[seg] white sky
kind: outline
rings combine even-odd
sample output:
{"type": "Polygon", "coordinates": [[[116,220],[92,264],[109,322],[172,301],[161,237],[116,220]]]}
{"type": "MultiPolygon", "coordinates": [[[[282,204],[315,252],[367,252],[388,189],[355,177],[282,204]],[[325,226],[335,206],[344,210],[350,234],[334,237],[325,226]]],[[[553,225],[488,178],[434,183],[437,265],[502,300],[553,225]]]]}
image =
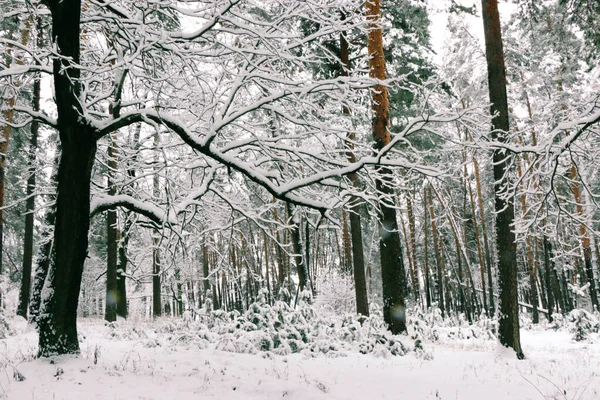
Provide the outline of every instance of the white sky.
{"type": "MultiPolygon", "coordinates": [[[[442,62],[446,39],[447,31],[448,10],[452,0],[430,0],[429,8],[431,24],[430,28],[432,49],[437,53],[434,60],[438,65],[442,62]]],[[[480,41],[483,50],[484,37],[483,32],[483,23],[480,17],[477,18],[466,14],[463,16],[470,21],[470,33],[480,41]]],[[[499,5],[500,18],[505,22],[509,19],[516,8],[516,5],[506,1],[500,0],[499,5]]],[[[458,4],[467,7],[476,5],[479,13],[481,12],[481,1],[477,0],[454,0],[458,4]]]]}

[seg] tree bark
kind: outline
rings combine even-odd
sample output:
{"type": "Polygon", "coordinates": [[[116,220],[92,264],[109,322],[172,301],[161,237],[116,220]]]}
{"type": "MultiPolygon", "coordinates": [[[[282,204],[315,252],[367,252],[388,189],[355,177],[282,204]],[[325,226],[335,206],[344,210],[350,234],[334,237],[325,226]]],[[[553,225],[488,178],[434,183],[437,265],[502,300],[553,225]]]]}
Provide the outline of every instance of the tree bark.
{"type": "Polygon", "coordinates": [[[299,282],[299,291],[302,292],[306,287],[308,280],[307,271],[302,250],[301,236],[300,229],[300,224],[294,220],[293,210],[293,206],[288,202],[286,206],[288,216],[288,220],[291,225],[292,247],[294,254],[293,258],[296,266],[299,282]]]}
{"type": "Polygon", "coordinates": [[[581,191],[581,185],[578,174],[576,165],[572,163],[569,173],[569,178],[571,181],[571,190],[575,200],[577,216],[580,220],[579,225],[580,242],[583,254],[585,275],[590,286],[589,287],[590,296],[593,308],[596,312],[599,310],[598,296],[597,291],[597,285],[594,273],[592,258],[591,240],[584,221],[587,219],[584,210],[584,200],[581,191]]]}
{"type": "Polygon", "coordinates": [[[38,319],[39,337],[39,354],[43,356],[79,352],[76,321],[78,301],[84,262],[87,255],[89,226],[91,173],[97,147],[94,129],[84,122],[80,101],[80,31],[81,1],[75,0],[47,1],[52,15],[52,34],[54,45],[61,55],[53,60],[53,70],[58,120],[57,120],[62,152],[57,176],[58,188],[56,207],[56,220],[54,236],[56,260],[50,267],[43,291],[42,310],[38,319]]]}
{"type": "MultiPolygon", "coordinates": [[[[117,247],[118,243],[117,210],[113,208],[106,211],[106,237],[107,259],[106,282],[105,315],[105,320],[109,322],[115,321],[117,316],[118,293],[117,284],[117,273],[118,251],[117,247]]],[[[107,165],[108,169],[107,177],[108,195],[112,196],[116,195],[116,189],[113,177],[114,172],[117,167],[115,143],[111,134],[109,140],[107,165]]]]}
{"type": "MultiPolygon", "coordinates": [[[[402,247],[398,229],[398,225],[395,207],[385,202],[393,202],[394,189],[392,179],[392,172],[389,168],[379,167],[377,171],[376,188],[380,196],[378,214],[379,220],[380,242],[379,241],[383,291],[383,308],[384,320],[389,326],[392,333],[397,334],[406,331],[406,308],[405,304],[406,290],[406,280],[402,254],[402,247]]],[[[366,10],[366,15],[369,22],[368,45],[370,77],[382,81],[386,79],[386,65],[383,46],[383,30],[381,20],[381,0],[373,0],[365,2],[366,10]]],[[[372,133],[375,144],[374,149],[378,151],[385,147],[391,140],[388,128],[390,122],[389,117],[389,104],[387,87],[380,83],[371,89],[373,115],[372,120],[372,133]]]]}
{"type": "MultiPolygon", "coordinates": [[[[506,199],[505,180],[509,165],[505,152],[498,149],[493,152],[495,191],[495,201],[498,261],[499,267],[500,312],[499,325],[499,339],[502,344],[513,349],[520,360],[524,358],[520,341],[518,297],[517,266],[515,235],[511,228],[514,218],[514,205],[511,198],[506,199]]],[[[482,7],[488,76],[489,93],[491,105],[492,125],[492,139],[502,142],[507,140],[506,136],[509,130],[509,121],[506,85],[506,78],[501,27],[497,0],[482,0],[482,7]]]]}

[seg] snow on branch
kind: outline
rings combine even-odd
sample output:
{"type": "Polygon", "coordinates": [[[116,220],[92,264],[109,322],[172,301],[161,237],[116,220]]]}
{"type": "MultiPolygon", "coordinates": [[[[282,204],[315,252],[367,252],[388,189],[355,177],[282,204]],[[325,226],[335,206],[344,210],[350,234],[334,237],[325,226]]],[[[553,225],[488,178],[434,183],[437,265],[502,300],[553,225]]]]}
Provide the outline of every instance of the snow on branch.
{"type": "Polygon", "coordinates": [[[96,197],[92,200],[90,210],[90,217],[107,210],[117,207],[123,207],[146,217],[147,218],[160,225],[167,223],[173,225],[177,225],[177,220],[174,215],[165,212],[155,205],[147,202],[140,201],[128,195],[116,195],[114,196],[106,195],[96,197]]]}

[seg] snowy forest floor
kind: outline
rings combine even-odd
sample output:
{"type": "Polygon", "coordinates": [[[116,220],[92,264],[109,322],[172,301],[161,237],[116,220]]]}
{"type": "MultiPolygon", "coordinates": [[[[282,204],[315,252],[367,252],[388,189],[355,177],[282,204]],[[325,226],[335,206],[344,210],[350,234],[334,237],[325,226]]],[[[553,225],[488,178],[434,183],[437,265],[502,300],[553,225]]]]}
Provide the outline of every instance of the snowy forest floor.
{"type": "MultiPolygon", "coordinates": [[[[330,346],[334,351],[315,351],[315,347],[295,353],[278,354],[274,351],[235,351],[232,333],[220,334],[200,330],[206,327],[178,319],[164,319],[153,323],[141,321],[123,321],[110,325],[96,319],[81,319],[79,323],[81,354],[77,356],[63,356],[52,359],[35,359],[38,338],[35,330],[21,319],[9,320],[14,334],[0,341],[0,399],[62,400],[107,399],[363,399],[558,399],[569,400],[600,399],[600,338],[594,332],[587,340],[576,342],[566,323],[560,329],[547,325],[522,330],[522,342],[527,359],[519,362],[512,353],[498,346],[496,340],[479,326],[457,326],[428,330],[422,337],[422,346],[408,347],[404,355],[394,356],[383,348],[363,354],[351,347],[330,346]]],[[[414,340],[414,335],[399,339],[407,343],[414,340]]],[[[333,342],[335,334],[328,331],[333,342]]]]}

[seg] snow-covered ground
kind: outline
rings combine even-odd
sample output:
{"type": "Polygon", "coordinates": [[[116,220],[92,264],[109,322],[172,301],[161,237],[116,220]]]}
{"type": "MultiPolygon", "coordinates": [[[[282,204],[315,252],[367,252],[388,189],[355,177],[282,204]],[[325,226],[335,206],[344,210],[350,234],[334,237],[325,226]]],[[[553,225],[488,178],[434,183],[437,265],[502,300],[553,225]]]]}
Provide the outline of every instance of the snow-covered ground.
{"type": "MultiPolygon", "coordinates": [[[[243,354],[219,350],[219,338],[213,338],[216,345],[205,345],[191,339],[181,330],[158,329],[148,322],[119,322],[116,327],[110,327],[98,320],[82,320],[79,324],[81,339],[81,355],[46,359],[33,359],[37,349],[37,333],[22,321],[13,322],[17,334],[0,341],[0,399],[62,400],[111,399],[367,399],[566,399],[571,400],[600,399],[600,345],[592,341],[576,342],[572,340],[573,335],[565,330],[522,330],[522,339],[526,360],[518,362],[511,352],[498,347],[494,339],[467,335],[441,329],[435,341],[423,340],[424,353],[410,352],[403,356],[391,356],[389,352],[362,354],[356,351],[340,351],[314,354],[307,352],[284,355],[263,352],[243,354]]],[[[164,326],[182,326],[182,321],[162,321],[164,326]]],[[[186,329],[193,333],[193,326],[186,329]]]]}

